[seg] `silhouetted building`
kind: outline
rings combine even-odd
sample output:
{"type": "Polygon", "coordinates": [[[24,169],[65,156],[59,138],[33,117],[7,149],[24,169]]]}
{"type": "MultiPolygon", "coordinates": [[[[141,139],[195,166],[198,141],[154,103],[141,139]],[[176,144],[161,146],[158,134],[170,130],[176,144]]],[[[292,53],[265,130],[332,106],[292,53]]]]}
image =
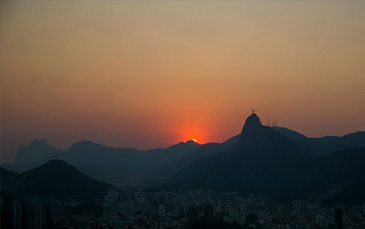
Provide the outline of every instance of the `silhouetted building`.
{"type": "Polygon", "coordinates": [[[191,229],[195,224],[199,223],[199,206],[190,206],[188,212],[188,224],[191,229]]]}
{"type": "Polygon", "coordinates": [[[256,210],[257,206],[257,198],[255,197],[251,197],[253,198],[248,198],[247,200],[248,208],[251,210],[256,210]]]}
{"type": "MultiPolygon", "coordinates": [[[[6,209],[5,210],[6,205],[6,201],[2,199],[1,200],[1,205],[0,209],[1,211],[5,211],[6,209]]],[[[364,204],[364,206],[365,206],[365,205],[364,204]]]]}
{"type": "Polygon", "coordinates": [[[204,208],[204,213],[205,223],[208,223],[213,222],[214,215],[213,206],[211,203],[209,203],[205,205],[204,208]]]}
{"type": "Polygon", "coordinates": [[[258,218],[258,214],[247,214],[246,217],[246,224],[250,224],[257,220],[258,218]]]}
{"type": "Polygon", "coordinates": [[[39,229],[41,228],[42,210],[42,206],[40,201],[33,201],[29,203],[28,202],[27,211],[27,228],[32,229],[39,229]]]}
{"type": "Polygon", "coordinates": [[[327,228],[328,229],[337,229],[337,224],[335,223],[328,223],[327,228]]]}
{"type": "Polygon", "coordinates": [[[14,227],[14,229],[20,229],[21,227],[21,210],[22,205],[20,201],[15,200],[9,203],[9,209],[12,214],[12,216],[11,221],[14,227]]]}
{"type": "Polygon", "coordinates": [[[293,209],[293,205],[290,203],[283,203],[281,207],[281,214],[285,215],[289,215],[293,209]]]}
{"type": "Polygon", "coordinates": [[[52,219],[50,220],[55,220],[57,218],[58,210],[57,205],[58,203],[54,200],[50,201],[52,202],[46,204],[47,214],[47,220],[52,219]]]}
{"type": "Polygon", "coordinates": [[[343,204],[335,204],[335,209],[342,209],[343,212],[345,212],[345,205],[343,204]]]}
{"type": "Polygon", "coordinates": [[[277,214],[278,212],[278,204],[276,203],[267,203],[265,209],[266,207],[266,212],[270,213],[271,214],[277,214]]]}
{"type": "Polygon", "coordinates": [[[335,211],[334,220],[337,225],[337,229],[343,229],[343,210],[339,208],[336,208],[335,211]]]}
{"type": "Polygon", "coordinates": [[[89,217],[90,215],[89,210],[83,210],[83,215],[82,213],[83,217],[89,217]]]}

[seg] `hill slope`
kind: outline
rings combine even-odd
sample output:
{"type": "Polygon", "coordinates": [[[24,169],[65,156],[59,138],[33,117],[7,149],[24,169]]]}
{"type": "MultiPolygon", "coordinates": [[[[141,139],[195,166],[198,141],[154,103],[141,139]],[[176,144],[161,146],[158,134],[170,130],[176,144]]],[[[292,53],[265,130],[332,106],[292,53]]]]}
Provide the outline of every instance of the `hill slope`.
{"type": "Polygon", "coordinates": [[[335,136],[328,136],[317,138],[309,138],[295,131],[288,129],[284,127],[272,127],[272,129],[281,133],[292,140],[298,145],[308,150],[312,156],[322,156],[333,152],[338,151],[344,150],[352,148],[365,148],[365,132],[360,131],[346,135],[341,137],[335,136]]]}
{"type": "Polygon", "coordinates": [[[204,187],[220,191],[239,191],[249,193],[267,193],[276,198],[300,198],[304,197],[310,193],[317,193],[324,192],[328,189],[341,183],[350,182],[360,176],[365,175],[363,168],[365,161],[365,149],[348,150],[337,152],[321,157],[315,157],[307,156],[307,151],[282,134],[268,127],[262,126],[258,117],[254,114],[247,119],[242,131],[237,147],[223,152],[199,159],[177,173],[169,179],[169,183],[177,185],[184,184],[190,188],[204,187]]]}
{"type": "Polygon", "coordinates": [[[18,174],[1,169],[1,178],[6,177],[7,182],[1,186],[6,186],[9,190],[35,196],[50,196],[52,195],[59,199],[68,199],[66,198],[84,200],[102,200],[110,188],[114,188],[114,187],[104,182],[98,181],[82,173],[72,166],[60,160],[52,160],[41,166],[21,174],[18,174]]]}

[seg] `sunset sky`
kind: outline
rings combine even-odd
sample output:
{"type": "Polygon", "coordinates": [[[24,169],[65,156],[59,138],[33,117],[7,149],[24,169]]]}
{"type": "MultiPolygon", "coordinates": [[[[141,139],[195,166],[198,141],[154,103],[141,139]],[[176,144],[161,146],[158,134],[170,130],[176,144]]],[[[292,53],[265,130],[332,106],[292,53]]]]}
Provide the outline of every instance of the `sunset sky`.
{"type": "Polygon", "coordinates": [[[194,138],[200,143],[221,142],[239,133],[247,116],[255,109],[264,124],[276,116],[277,124],[299,132],[311,137],[334,135],[340,136],[365,129],[365,1],[144,1],[1,1],[0,6],[0,63],[1,85],[1,163],[11,163],[18,148],[34,139],[48,139],[49,144],[66,150],[75,141],[89,140],[106,145],[144,149],[165,147],[194,138]]]}

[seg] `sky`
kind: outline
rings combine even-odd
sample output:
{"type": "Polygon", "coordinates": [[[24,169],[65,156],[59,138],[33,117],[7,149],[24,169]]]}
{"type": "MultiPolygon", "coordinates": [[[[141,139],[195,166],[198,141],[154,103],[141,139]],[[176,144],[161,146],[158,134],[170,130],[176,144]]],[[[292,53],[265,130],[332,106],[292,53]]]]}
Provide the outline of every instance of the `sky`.
{"type": "Polygon", "coordinates": [[[0,6],[0,41],[1,163],[12,163],[19,146],[28,144],[34,139],[47,139],[50,145],[63,149],[78,141],[89,140],[105,145],[145,149],[166,147],[194,138],[200,143],[221,142],[239,133],[246,119],[254,109],[264,124],[276,117],[277,124],[299,132],[309,137],[332,135],[340,136],[365,129],[365,1],[39,1],[1,1],[0,6]]]}

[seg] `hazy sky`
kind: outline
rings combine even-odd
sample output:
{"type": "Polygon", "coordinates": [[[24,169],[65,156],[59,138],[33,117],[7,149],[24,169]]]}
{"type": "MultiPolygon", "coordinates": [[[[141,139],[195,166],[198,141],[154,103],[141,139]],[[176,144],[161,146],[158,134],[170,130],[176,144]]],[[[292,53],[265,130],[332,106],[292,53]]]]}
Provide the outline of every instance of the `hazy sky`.
{"type": "Polygon", "coordinates": [[[51,145],[65,149],[74,142],[88,139],[105,145],[129,147],[142,149],[164,147],[193,138],[202,143],[223,141],[239,133],[246,118],[254,108],[265,125],[269,115],[272,119],[276,116],[278,125],[298,131],[308,136],[343,135],[365,129],[365,1],[141,1],[20,1],[6,2],[2,1],[0,7],[1,137],[1,163],[12,161],[18,148],[34,139],[47,138],[51,145]]]}

